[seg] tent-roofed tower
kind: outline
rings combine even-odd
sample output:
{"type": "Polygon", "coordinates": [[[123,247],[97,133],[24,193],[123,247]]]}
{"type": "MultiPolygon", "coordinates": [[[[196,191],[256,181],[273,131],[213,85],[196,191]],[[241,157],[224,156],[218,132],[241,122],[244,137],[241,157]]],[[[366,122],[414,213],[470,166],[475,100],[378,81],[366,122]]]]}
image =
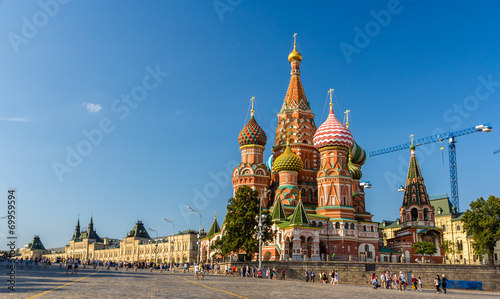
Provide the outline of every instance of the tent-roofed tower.
{"type": "Polygon", "coordinates": [[[216,214],[215,214],[213,223],[212,224],[208,232],[207,237],[210,237],[220,232],[220,227],[217,221],[216,214]]]}
{"type": "Polygon", "coordinates": [[[74,233],[71,239],[72,240],[78,240],[80,237],[81,232],[80,231],[80,227],[79,218],[78,218],[74,233]]]}
{"type": "Polygon", "coordinates": [[[141,238],[144,239],[150,239],[150,237],[142,221],[138,220],[135,225],[133,229],[128,233],[127,237],[141,238]]]}
{"type": "Polygon", "coordinates": [[[430,227],[434,226],[434,211],[429,201],[429,198],[415,153],[415,146],[411,144],[410,148],[411,154],[408,171],[403,200],[403,203],[400,209],[401,223],[401,227],[412,226],[423,226],[430,227]]]}
{"type": "MultiPolygon", "coordinates": [[[[307,100],[301,80],[300,64],[302,60],[302,56],[297,50],[296,34],[295,33],[293,51],[287,56],[291,66],[290,81],[280,112],[277,114],[278,121],[273,149],[273,155],[275,159],[281,155],[285,150],[289,141],[290,148],[302,161],[303,167],[297,176],[298,180],[296,184],[303,195],[302,199],[305,204],[317,202],[316,172],[318,167],[318,153],[313,144],[313,137],[316,130],[316,125],[314,119],[314,115],[307,100]]],[[[280,179],[277,173],[273,173],[272,178],[275,182],[272,187],[273,192],[281,184],[280,179]]]]}

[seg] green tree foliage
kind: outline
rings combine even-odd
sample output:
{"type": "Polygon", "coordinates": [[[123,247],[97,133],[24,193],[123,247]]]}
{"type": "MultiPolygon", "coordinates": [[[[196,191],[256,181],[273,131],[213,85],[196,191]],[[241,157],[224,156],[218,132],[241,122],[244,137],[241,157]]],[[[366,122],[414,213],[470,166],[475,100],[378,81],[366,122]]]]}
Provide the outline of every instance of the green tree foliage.
{"type": "Polygon", "coordinates": [[[451,264],[454,260],[454,256],[456,253],[460,253],[460,250],[458,250],[456,243],[450,240],[444,240],[443,243],[443,250],[445,254],[450,261],[451,264]]]}
{"type": "Polygon", "coordinates": [[[424,260],[425,259],[425,255],[432,255],[436,253],[437,251],[437,249],[434,243],[430,242],[422,241],[418,242],[417,242],[411,247],[416,248],[415,253],[415,254],[419,254],[424,256],[424,260]]]}
{"type": "MultiPolygon", "coordinates": [[[[222,255],[226,256],[231,253],[237,253],[244,250],[250,259],[253,253],[258,252],[258,226],[259,204],[258,191],[254,190],[247,186],[240,186],[237,191],[234,198],[228,199],[227,212],[225,222],[224,237],[212,247],[215,251],[219,250],[222,255]]],[[[263,220],[263,243],[273,240],[274,236],[271,219],[267,210],[263,210],[262,213],[265,217],[263,220]]]]}
{"type": "Polygon", "coordinates": [[[472,245],[476,256],[480,256],[484,254],[488,254],[489,264],[493,265],[493,258],[495,245],[500,240],[500,198],[491,195],[486,201],[481,197],[470,203],[470,208],[463,215],[462,220],[464,224],[464,227],[468,234],[473,236],[473,241],[472,245]]]}

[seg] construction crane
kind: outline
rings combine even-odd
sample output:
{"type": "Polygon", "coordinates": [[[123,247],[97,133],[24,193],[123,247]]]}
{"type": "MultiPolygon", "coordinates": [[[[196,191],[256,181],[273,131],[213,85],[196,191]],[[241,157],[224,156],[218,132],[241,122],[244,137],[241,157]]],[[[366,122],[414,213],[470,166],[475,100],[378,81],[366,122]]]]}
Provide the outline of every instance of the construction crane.
{"type": "MultiPolygon", "coordinates": [[[[459,205],[458,182],[457,173],[456,150],[456,137],[478,132],[492,132],[492,126],[488,123],[485,124],[453,132],[447,132],[426,137],[418,139],[413,141],[414,146],[418,146],[435,142],[441,142],[448,139],[449,149],[450,182],[452,202],[459,212],[459,205]]],[[[369,152],[369,156],[371,157],[384,154],[406,149],[410,147],[411,143],[409,142],[404,144],[383,149],[369,152]]]]}
{"type": "Polygon", "coordinates": [[[498,149],[497,149],[492,153],[495,154],[500,152],[500,148],[498,149]]]}

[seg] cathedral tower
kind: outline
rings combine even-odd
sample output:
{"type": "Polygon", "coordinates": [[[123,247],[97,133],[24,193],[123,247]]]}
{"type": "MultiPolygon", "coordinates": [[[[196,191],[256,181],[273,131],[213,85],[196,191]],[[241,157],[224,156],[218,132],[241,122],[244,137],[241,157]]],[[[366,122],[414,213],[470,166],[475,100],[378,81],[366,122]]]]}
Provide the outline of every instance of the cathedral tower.
{"type": "Polygon", "coordinates": [[[400,208],[401,224],[402,228],[409,226],[417,226],[434,227],[434,211],[429,201],[429,198],[419,166],[415,154],[415,147],[412,143],[410,147],[411,154],[407,178],[405,188],[402,207],[400,208]]]}
{"type": "Polygon", "coordinates": [[[233,171],[232,182],[235,194],[240,186],[246,185],[250,187],[254,190],[259,190],[259,196],[263,201],[263,206],[267,206],[268,202],[268,197],[266,192],[270,184],[270,174],[268,168],[263,162],[263,154],[267,140],[267,137],[264,131],[257,123],[254,117],[254,108],[253,110],[254,97],[251,98],[252,103],[251,116],[249,121],[241,131],[238,137],[238,141],[240,145],[241,155],[241,162],[233,171]]]}
{"type": "MultiPolygon", "coordinates": [[[[305,203],[317,203],[317,194],[316,173],[318,169],[318,153],[313,144],[313,137],[316,130],[316,126],[314,120],[314,115],[308,102],[300,78],[300,66],[302,59],[302,55],[296,50],[296,34],[294,34],[294,50],[289,54],[288,59],[291,65],[291,77],[287,92],[280,112],[277,114],[278,120],[273,151],[273,155],[275,159],[283,153],[287,147],[287,142],[289,142],[289,147],[302,161],[303,167],[297,175],[297,185],[302,194],[302,201],[305,203]]],[[[274,172],[272,177],[275,182],[274,188],[281,184],[279,175],[274,172]]]]}
{"type": "Polygon", "coordinates": [[[348,129],[337,119],[334,113],[331,100],[328,119],[319,127],[314,136],[314,145],[319,151],[321,157],[320,164],[320,168],[317,174],[318,188],[318,213],[333,218],[354,219],[354,205],[352,195],[352,178],[348,167],[349,157],[349,150],[354,143],[352,135],[348,129]]]}

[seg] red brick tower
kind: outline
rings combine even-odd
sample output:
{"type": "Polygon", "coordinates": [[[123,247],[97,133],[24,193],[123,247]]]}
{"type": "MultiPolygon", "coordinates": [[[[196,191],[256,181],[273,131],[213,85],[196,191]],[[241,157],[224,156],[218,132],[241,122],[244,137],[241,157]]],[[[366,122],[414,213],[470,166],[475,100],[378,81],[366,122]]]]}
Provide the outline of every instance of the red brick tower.
{"type": "MultiPolygon", "coordinates": [[[[314,120],[314,115],[307,100],[300,78],[300,66],[302,58],[301,54],[296,50],[296,42],[294,42],[294,50],[289,54],[288,59],[291,65],[291,77],[287,92],[280,112],[277,114],[278,118],[273,154],[275,159],[283,153],[286,149],[287,137],[290,144],[290,148],[302,161],[303,167],[297,176],[297,185],[302,194],[302,200],[305,204],[312,203],[317,203],[317,192],[316,173],[318,169],[318,165],[319,155],[313,144],[313,137],[316,130],[316,126],[314,120]]],[[[273,173],[272,178],[275,183],[272,188],[274,189],[281,184],[280,179],[277,173],[273,173]]]]}
{"type": "Polygon", "coordinates": [[[268,202],[268,198],[266,194],[270,184],[270,173],[267,167],[263,162],[263,154],[265,147],[267,137],[264,131],[257,123],[254,117],[253,102],[254,98],[252,98],[252,107],[250,120],[240,133],[238,139],[240,145],[241,155],[241,163],[233,170],[232,182],[235,193],[240,186],[246,185],[255,190],[259,190],[259,196],[262,196],[263,200],[263,206],[267,206],[268,202]]]}

